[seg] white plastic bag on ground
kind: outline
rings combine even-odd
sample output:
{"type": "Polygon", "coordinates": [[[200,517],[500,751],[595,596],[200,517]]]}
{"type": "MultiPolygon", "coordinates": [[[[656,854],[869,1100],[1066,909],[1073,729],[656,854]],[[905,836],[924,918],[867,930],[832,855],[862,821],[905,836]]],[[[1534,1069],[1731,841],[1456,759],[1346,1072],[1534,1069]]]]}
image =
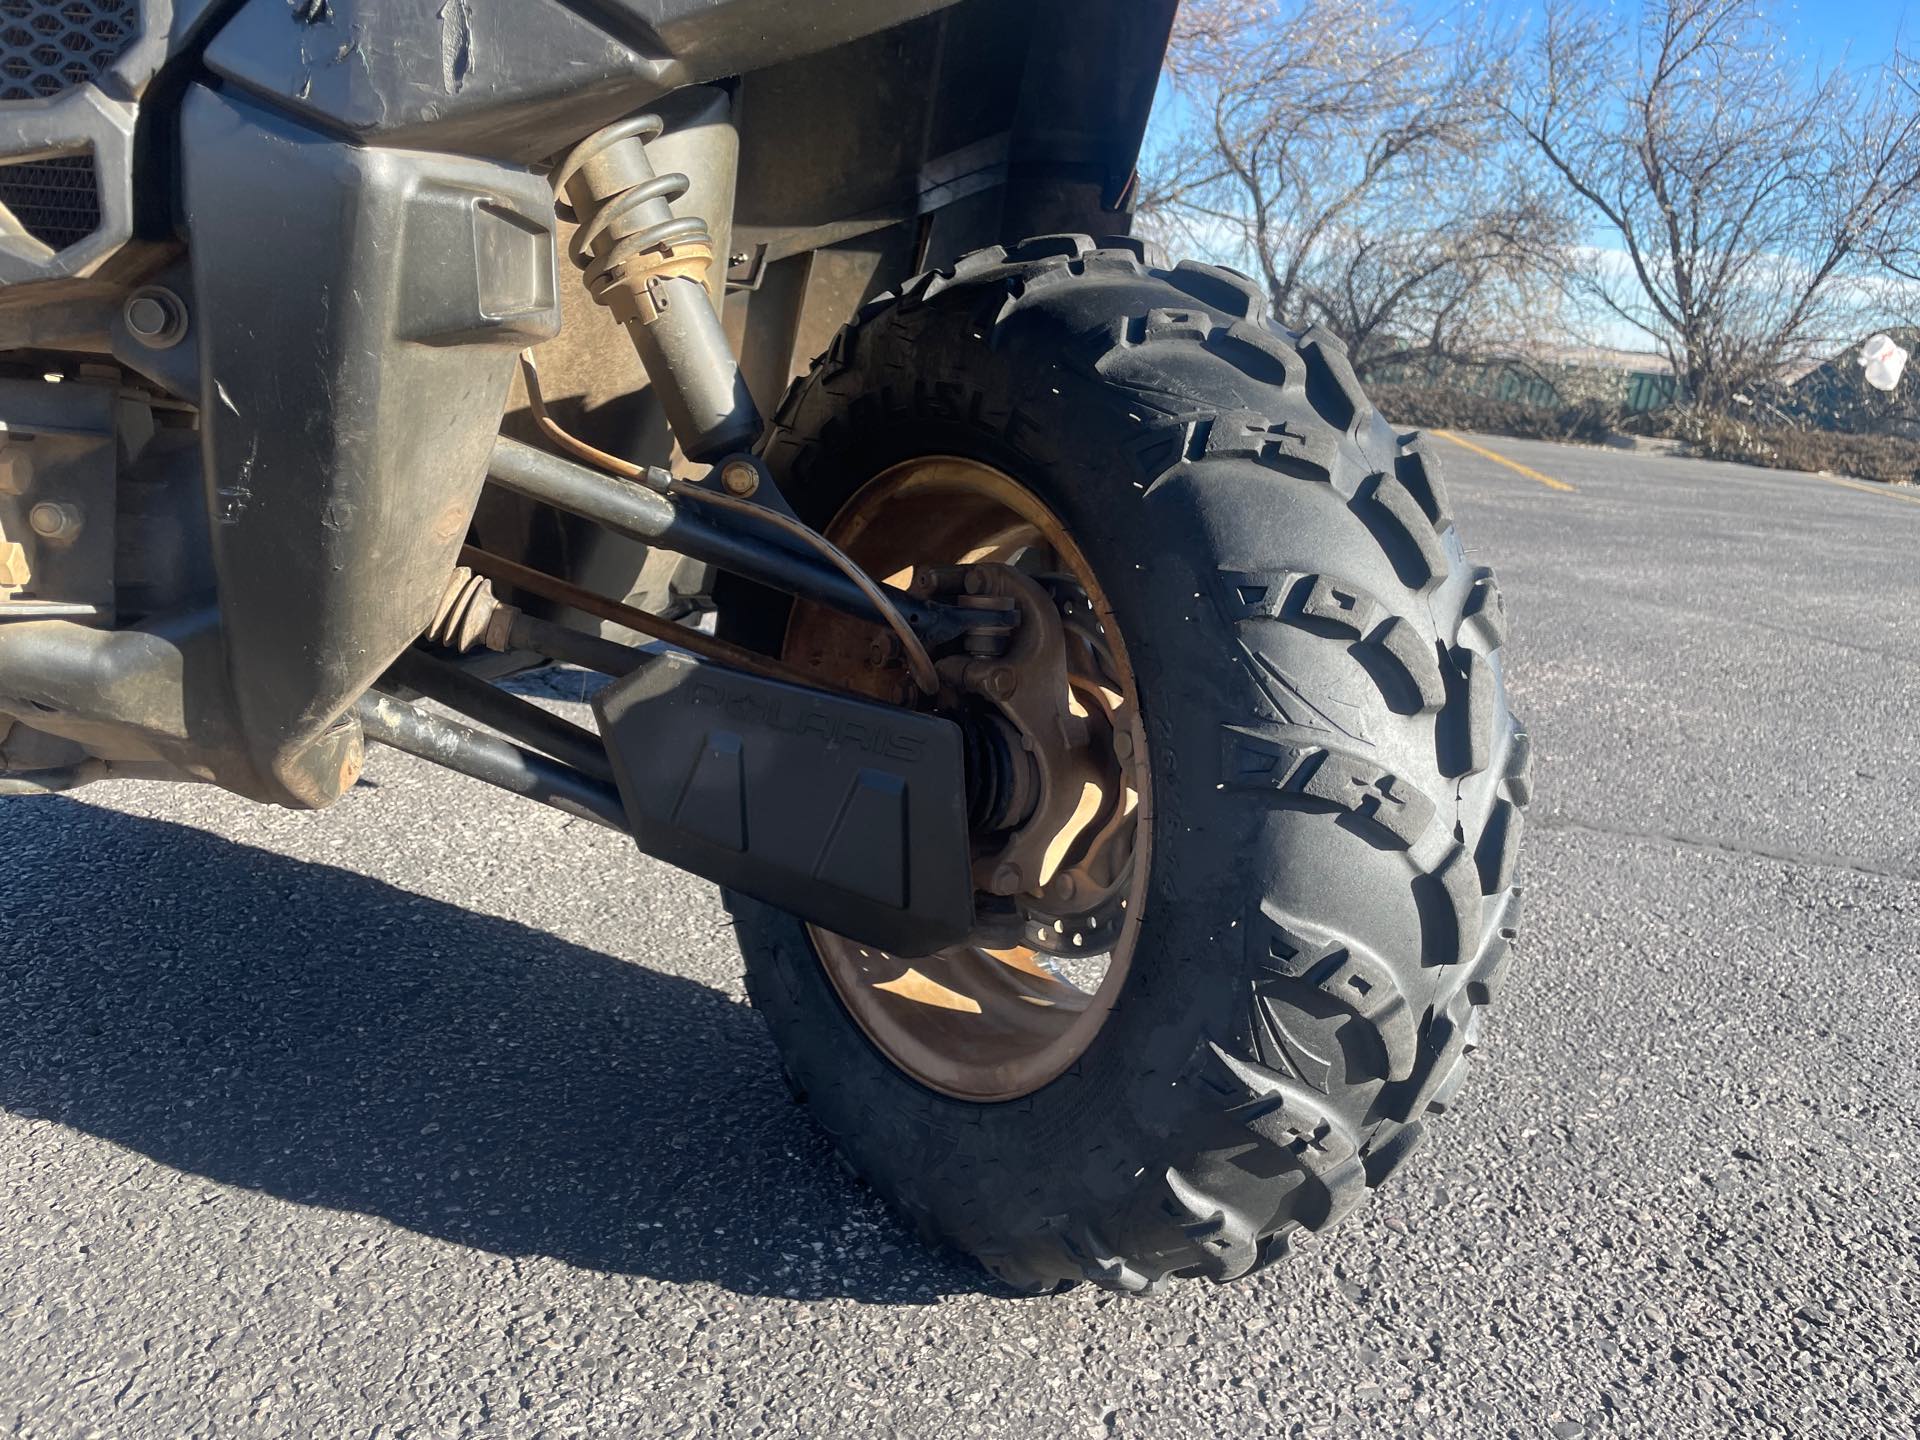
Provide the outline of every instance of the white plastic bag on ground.
{"type": "Polygon", "coordinates": [[[1865,378],[1869,384],[1886,392],[1895,389],[1910,353],[1883,333],[1876,333],[1863,344],[1858,358],[1865,371],[1865,378]]]}

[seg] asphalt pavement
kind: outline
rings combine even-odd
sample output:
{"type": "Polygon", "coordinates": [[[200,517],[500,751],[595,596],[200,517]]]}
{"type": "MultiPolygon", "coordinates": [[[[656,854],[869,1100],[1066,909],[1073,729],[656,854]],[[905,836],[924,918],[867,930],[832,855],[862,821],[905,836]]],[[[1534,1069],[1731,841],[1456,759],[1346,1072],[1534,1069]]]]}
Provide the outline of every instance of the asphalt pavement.
{"type": "Polygon", "coordinates": [[[192,788],[112,786],[0,806],[0,1434],[30,1437],[804,1437],[1913,1436],[1920,1414],[1920,495],[1817,478],[1611,451],[1466,437],[1443,451],[1468,546],[1498,568],[1512,614],[1511,687],[1536,741],[1537,798],[1520,866],[1529,901],[1515,969],[1464,1101],[1372,1205],[1277,1269],[1227,1289],[1192,1283],[1146,1303],[1084,1289],[1043,1301],[1011,1300],[966,1263],[928,1251],[840,1168],[783,1088],[712,889],[639,857],[621,838],[382,751],[359,789],[329,813],[293,815],[192,788]]]}

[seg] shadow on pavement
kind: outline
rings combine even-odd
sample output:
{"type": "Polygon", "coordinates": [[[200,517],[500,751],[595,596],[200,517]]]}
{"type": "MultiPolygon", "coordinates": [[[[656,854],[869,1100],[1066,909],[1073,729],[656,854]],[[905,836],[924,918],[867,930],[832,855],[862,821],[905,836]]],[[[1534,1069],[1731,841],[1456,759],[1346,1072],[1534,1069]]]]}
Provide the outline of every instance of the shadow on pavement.
{"type": "Polygon", "coordinates": [[[177,1169],[310,1205],[369,1213],[427,1235],[505,1255],[545,1255],[595,1270],[713,1283],[741,1293],[913,1303],[993,1286],[968,1264],[930,1252],[843,1171],[782,1084],[765,1027],[751,1010],[698,983],[659,974],[512,922],[476,915],[352,873],[221,840],[204,832],[56,798],[7,802],[7,923],[0,930],[0,1103],[102,1137],[177,1169]]]}

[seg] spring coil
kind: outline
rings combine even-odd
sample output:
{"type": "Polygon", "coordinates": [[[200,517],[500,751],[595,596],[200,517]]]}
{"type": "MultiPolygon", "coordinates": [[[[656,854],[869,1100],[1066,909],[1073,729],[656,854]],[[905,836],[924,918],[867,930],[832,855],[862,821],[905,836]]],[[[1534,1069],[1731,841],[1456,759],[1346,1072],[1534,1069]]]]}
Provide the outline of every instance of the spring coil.
{"type": "Polygon", "coordinates": [[[572,148],[550,177],[558,215],[577,226],[568,247],[570,258],[583,272],[588,291],[599,304],[612,305],[616,293],[623,292],[639,307],[648,280],[659,274],[681,274],[703,283],[713,255],[713,238],[704,220],[697,216],[671,217],[669,205],[691,189],[687,175],[677,172],[653,175],[643,145],[663,133],[665,123],[657,114],[643,113],[601,128],[572,148]],[[610,195],[595,197],[591,214],[581,216],[578,206],[567,199],[567,189],[584,167],[616,146],[631,142],[643,148],[633,167],[648,177],[610,195]],[[601,254],[592,247],[618,225],[658,201],[668,216],[620,238],[601,254]]]}

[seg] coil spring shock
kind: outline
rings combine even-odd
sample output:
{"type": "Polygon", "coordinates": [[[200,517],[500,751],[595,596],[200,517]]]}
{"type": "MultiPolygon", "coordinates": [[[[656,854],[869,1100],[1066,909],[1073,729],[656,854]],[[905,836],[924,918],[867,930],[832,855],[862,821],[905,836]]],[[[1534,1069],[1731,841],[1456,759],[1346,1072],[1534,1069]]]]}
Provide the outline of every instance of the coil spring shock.
{"type": "Polygon", "coordinates": [[[703,218],[674,216],[671,202],[687,194],[691,182],[681,173],[656,174],[645,145],[665,129],[661,117],[646,112],[601,128],[572,148],[551,175],[558,215],[577,225],[568,250],[595,301],[608,307],[626,328],[683,451],[693,460],[709,462],[752,447],[762,425],[707,289],[707,278],[715,257],[713,239],[703,218]]]}
{"type": "MultiPolygon", "coordinates": [[[[556,213],[577,227],[568,248],[594,300],[609,307],[627,330],[683,452],[692,460],[751,470],[749,488],[723,493],[671,479],[664,488],[705,505],[751,514],[763,525],[786,533],[826,558],[853,581],[899,641],[916,684],[927,696],[937,694],[940,682],[930,652],[894,599],[843,552],[797,519],[784,502],[763,508],[738,497],[758,489],[766,474],[762,461],[745,453],[758,438],[763,425],[705,286],[715,247],[703,219],[674,216],[670,203],[691,188],[685,174],[657,174],[644,147],[665,128],[659,116],[644,113],[605,127],[580,142],[553,168],[556,213]]],[[[533,411],[546,432],[593,464],[643,482],[658,471],[603,452],[570,435],[546,413],[531,352],[521,354],[533,411]]],[[[449,599],[449,624],[459,626],[466,618],[457,584],[449,599]]]]}
{"type": "Polygon", "coordinates": [[[645,279],[672,267],[704,282],[713,257],[713,239],[704,220],[698,216],[658,218],[638,213],[656,201],[670,212],[672,202],[688,193],[691,183],[684,173],[672,172],[638,180],[624,191],[588,202],[595,206],[584,217],[567,198],[568,187],[584,168],[612,147],[634,140],[642,147],[663,133],[664,123],[657,114],[644,113],[602,128],[568,153],[552,176],[558,214],[578,226],[569,244],[569,256],[582,271],[590,294],[600,303],[613,306],[616,295],[638,308],[646,303],[645,279]],[[593,246],[631,218],[643,227],[621,233],[597,253],[593,246]]]}

